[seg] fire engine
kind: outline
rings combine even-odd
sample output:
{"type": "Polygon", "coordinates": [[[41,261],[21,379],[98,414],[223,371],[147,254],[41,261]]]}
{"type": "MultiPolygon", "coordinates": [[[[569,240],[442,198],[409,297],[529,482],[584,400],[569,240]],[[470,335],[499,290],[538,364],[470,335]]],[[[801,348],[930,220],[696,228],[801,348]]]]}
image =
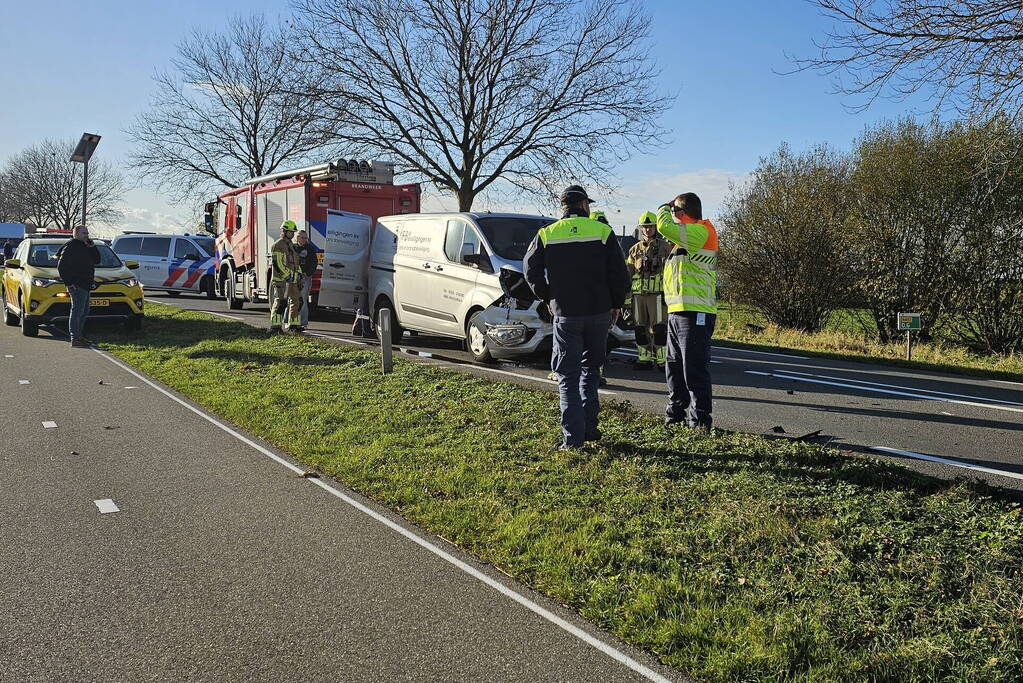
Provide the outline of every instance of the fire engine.
{"type": "Polygon", "coordinates": [[[366,273],[369,233],[380,216],[420,212],[420,184],[393,185],[393,163],[378,161],[343,160],[275,173],[246,180],[241,186],[222,193],[216,201],[205,204],[206,229],[216,235],[216,280],[218,293],[226,299],[231,309],[241,309],[246,302],[266,302],[268,297],[271,267],[270,253],[272,246],[280,237],[280,224],[288,218],[307,231],[319,262],[313,281],[310,308],[311,312],[319,306],[354,311],[365,308],[367,295],[366,273]],[[333,253],[329,263],[324,263],[324,252],[333,253]]]}

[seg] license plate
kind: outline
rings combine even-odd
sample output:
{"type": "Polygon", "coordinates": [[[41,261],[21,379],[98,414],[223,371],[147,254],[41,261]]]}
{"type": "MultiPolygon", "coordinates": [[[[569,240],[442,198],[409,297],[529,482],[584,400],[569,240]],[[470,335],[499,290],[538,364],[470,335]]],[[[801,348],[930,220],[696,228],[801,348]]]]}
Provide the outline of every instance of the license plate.
{"type": "Polygon", "coordinates": [[[109,306],[111,300],[107,299],[90,299],[90,306],[99,307],[109,306]]]}

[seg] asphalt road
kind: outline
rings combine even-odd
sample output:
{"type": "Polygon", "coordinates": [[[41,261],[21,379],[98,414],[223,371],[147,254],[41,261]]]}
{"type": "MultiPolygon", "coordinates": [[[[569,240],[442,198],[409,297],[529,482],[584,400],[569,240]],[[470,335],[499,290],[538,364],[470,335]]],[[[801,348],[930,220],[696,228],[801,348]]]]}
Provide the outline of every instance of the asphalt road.
{"type": "Polygon", "coordinates": [[[44,330],[36,340],[21,337],[17,328],[0,327],[0,393],[3,397],[0,455],[0,681],[69,680],[603,681],[667,680],[681,678],[560,607],[333,482],[305,478],[287,455],[217,422],[178,397],[93,350],[76,349],[44,330]]]}
{"type": "MultiPolygon", "coordinates": [[[[712,371],[715,388],[715,425],[731,430],[791,439],[819,431],[813,442],[897,461],[914,469],[945,478],[977,477],[1001,487],[1023,490],[1023,384],[878,365],[715,347],[712,371]],[[957,463],[934,462],[933,458],[957,463]]],[[[409,351],[432,354],[425,362],[452,363],[468,371],[498,379],[554,388],[542,359],[529,363],[503,363],[493,368],[474,365],[457,340],[406,334],[401,346],[409,351]]],[[[666,391],[662,374],[633,370],[634,351],[622,350],[613,354],[605,372],[609,382],[604,394],[657,414],[663,411],[666,391]]],[[[267,305],[246,305],[242,311],[230,311],[225,301],[196,296],[150,295],[152,301],[220,314],[264,328],[268,322],[267,305]]],[[[376,344],[350,337],[351,318],[329,314],[311,322],[309,333],[344,341],[376,344]]]]}

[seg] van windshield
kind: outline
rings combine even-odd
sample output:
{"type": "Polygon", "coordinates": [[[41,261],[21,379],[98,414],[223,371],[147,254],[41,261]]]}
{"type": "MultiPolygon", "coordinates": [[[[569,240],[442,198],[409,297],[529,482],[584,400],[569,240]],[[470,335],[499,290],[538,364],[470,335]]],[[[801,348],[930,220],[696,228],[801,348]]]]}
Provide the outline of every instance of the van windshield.
{"type": "Polygon", "coordinates": [[[552,223],[554,219],[538,217],[502,217],[493,216],[477,218],[477,222],[497,256],[510,261],[520,261],[524,258],[527,248],[540,229],[552,223]]]}

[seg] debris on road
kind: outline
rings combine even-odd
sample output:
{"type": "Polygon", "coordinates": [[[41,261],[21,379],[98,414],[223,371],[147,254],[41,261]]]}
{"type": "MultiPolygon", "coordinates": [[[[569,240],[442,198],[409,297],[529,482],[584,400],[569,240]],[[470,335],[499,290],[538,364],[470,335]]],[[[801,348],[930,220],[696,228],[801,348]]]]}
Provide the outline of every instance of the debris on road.
{"type": "Polygon", "coordinates": [[[772,427],[772,432],[782,434],[782,433],[786,433],[784,428],[781,426],[776,426],[772,427]]]}

